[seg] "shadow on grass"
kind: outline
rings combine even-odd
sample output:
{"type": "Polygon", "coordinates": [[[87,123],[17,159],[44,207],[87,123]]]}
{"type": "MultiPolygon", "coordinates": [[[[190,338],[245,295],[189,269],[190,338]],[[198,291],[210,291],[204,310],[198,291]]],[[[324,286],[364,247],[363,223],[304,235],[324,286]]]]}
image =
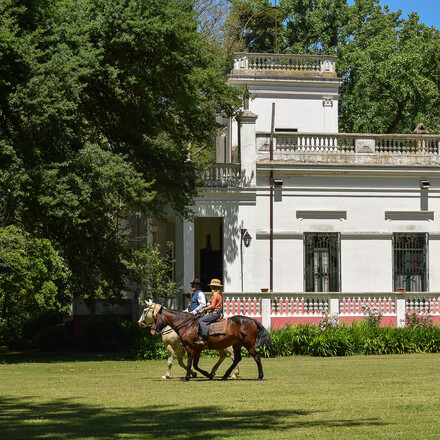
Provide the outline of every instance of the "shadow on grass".
{"type": "Polygon", "coordinates": [[[35,350],[26,350],[24,351],[14,351],[0,352],[0,364],[41,363],[67,362],[82,361],[86,362],[89,361],[128,361],[133,359],[127,351],[122,351],[106,353],[101,353],[89,351],[77,350],[70,350],[51,352],[42,352],[35,350]]]}
{"type": "MultiPolygon", "coordinates": [[[[264,431],[270,431],[271,435],[277,432],[297,428],[330,427],[383,426],[384,423],[376,419],[334,420],[322,420],[314,416],[313,420],[306,420],[310,412],[290,410],[272,410],[256,411],[251,409],[244,411],[230,412],[219,406],[191,407],[189,398],[189,407],[184,409],[170,406],[157,406],[151,405],[135,408],[110,408],[87,405],[66,400],[58,400],[44,404],[34,405],[25,399],[0,398],[0,430],[2,440],[17,439],[34,439],[39,437],[58,439],[79,439],[83,438],[108,439],[124,436],[136,438],[208,440],[240,433],[245,438],[247,433],[255,436],[258,431],[264,438],[264,431]]],[[[150,403],[155,397],[150,396],[150,403]]]]}

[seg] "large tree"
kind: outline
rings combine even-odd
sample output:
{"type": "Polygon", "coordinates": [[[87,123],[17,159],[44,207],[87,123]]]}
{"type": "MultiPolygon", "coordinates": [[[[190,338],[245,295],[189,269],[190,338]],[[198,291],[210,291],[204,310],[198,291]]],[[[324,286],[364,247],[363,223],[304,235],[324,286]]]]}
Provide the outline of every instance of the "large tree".
{"type": "Polygon", "coordinates": [[[236,92],[225,84],[220,64],[206,38],[199,32],[192,0],[3,0],[0,4],[0,228],[15,224],[34,237],[48,239],[69,268],[71,293],[91,297],[116,297],[130,282],[130,261],[134,258],[128,240],[121,231],[121,220],[141,210],[160,216],[168,207],[185,216],[197,191],[199,173],[204,156],[193,152],[209,152],[217,130],[216,113],[232,114],[237,103],[236,92]]]}

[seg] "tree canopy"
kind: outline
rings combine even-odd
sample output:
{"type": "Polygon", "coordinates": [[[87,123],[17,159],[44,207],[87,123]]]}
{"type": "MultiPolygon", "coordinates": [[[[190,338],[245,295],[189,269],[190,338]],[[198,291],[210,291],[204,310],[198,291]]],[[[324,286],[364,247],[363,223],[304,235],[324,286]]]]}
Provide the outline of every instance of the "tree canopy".
{"type": "Polygon", "coordinates": [[[4,0],[0,4],[0,229],[13,225],[36,239],[47,239],[68,268],[70,293],[90,297],[116,297],[131,281],[130,263],[135,257],[127,236],[121,227],[121,221],[141,210],[159,217],[169,208],[185,216],[196,192],[203,155],[194,152],[209,152],[217,131],[216,113],[233,114],[237,104],[237,92],[226,85],[220,61],[204,35],[199,32],[193,2],[188,0],[4,0]]]}

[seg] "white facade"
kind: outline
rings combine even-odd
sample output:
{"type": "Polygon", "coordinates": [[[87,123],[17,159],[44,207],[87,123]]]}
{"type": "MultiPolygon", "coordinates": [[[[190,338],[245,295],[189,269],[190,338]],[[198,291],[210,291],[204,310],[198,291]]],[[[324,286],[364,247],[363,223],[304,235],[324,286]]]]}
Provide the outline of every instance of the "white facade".
{"type": "Polygon", "coordinates": [[[440,275],[435,266],[440,259],[440,231],[438,214],[440,210],[439,136],[413,135],[338,134],[338,89],[340,82],[335,73],[335,57],[288,56],[261,54],[238,54],[228,80],[235,87],[247,86],[251,98],[239,121],[224,121],[226,127],[217,144],[217,162],[213,171],[207,174],[207,186],[194,207],[196,222],[175,222],[175,229],[167,239],[174,241],[176,260],[176,280],[188,288],[193,277],[201,278],[204,283],[211,278],[222,278],[225,292],[259,292],[264,288],[281,293],[304,292],[329,292],[333,286],[336,292],[393,292],[402,284],[401,290],[440,292],[440,275]],[[325,272],[331,254],[334,261],[333,281],[329,282],[326,273],[317,281],[316,274],[318,266],[325,272]],[[275,119],[273,139],[273,160],[270,160],[270,138],[273,104],[275,104],[275,119]],[[316,237],[331,237],[332,250],[320,248],[316,237]],[[241,239],[243,230],[247,230],[252,239],[248,248],[241,239]],[[271,174],[282,186],[271,185],[271,174]],[[400,274],[400,270],[413,270],[415,274],[400,274]],[[307,249],[306,236],[312,241],[307,249]],[[271,234],[271,211],[273,222],[271,234]]]}

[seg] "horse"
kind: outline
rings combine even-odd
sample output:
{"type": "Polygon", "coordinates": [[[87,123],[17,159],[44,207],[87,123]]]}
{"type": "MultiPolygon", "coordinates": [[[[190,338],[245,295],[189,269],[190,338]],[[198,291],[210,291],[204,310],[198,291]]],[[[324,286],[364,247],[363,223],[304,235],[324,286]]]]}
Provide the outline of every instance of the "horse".
{"type": "Polygon", "coordinates": [[[241,347],[245,347],[256,362],[258,370],[258,376],[257,380],[262,380],[264,376],[260,357],[255,348],[262,347],[268,347],[272,345],[272,341],[268,332],[261,323],[249,317],[238,315],[228,318],[225,334],[218,334],[210,336],[207,343],[203,346],[196,344],[198,337],[198,324],[199,318],[185,312],[170,310],[161,307],[155,314],[154,327],[150,328],[152,334],[160,333],[167,325],[173,328],[179,336],[183,345],[188,352],[187,371],[186,376],[181,380],[189,382],[191,375],[191,366],[194,361],[194,368],[209,379],[213,379],[213,375],[199,368],[198,363],[202,349],[213,349],[218,350],[233,345],[234,359],[232,364],[223,376],[221,380],[226,380],[242,358],[241,353],[241,347]]]}
{"type": "MultiPolygon", "coordinates": [[[[171,327],[167,326],[162,332],[162,340],[168,352],[167,369],[166,373],[160,378],[164,380],[169,379],[171,375],[171,370],[174,359],[174,354],[176,354],[179,365],[185,370],[187,370],[187,366],[183,362],[183,353],[181,345],[181,341],[178,335],[171,327]]],[[[154,322],[154,311],[159,309],[161,306],[149,300],[145,302],[147,306],[143,311],[138,323],[142,327],[146,327],[150,325],[154,322]]],[[[217,370],[222,363],[227,358],[226,352],[230,354],[232,361],[234,360],[234,352],[231,346],[218,350],[220,358],[213,367],[210,374],[214,377],[217,370]]],[[[236,379],[239,373],[239,369],[237,365],[231,377],[231,378],[236,379]]],[[[195,378],[198,374],[191,370],[190,375],[195,378]]]]}

